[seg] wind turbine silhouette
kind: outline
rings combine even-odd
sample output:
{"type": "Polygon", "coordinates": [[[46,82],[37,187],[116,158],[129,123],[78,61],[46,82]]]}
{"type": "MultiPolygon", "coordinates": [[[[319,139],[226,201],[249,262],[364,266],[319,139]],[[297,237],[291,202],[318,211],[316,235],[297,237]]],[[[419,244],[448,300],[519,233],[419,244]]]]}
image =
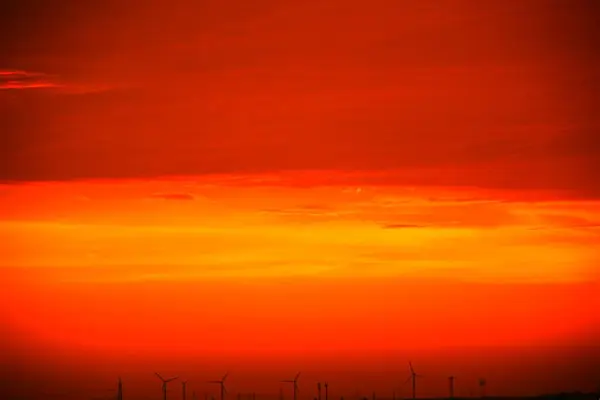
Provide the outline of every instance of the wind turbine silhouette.
{"type": "Polygon", "coordinates": [[[163,396],[163,400],[166,400],[167,398],[167,384],[172,381],[178,379],[178,377],[174,377],[166,379],[163,378],[160,374],[156,373],[155,373],[158,378],[163,382],[162,386],[163,396]]]}
{"type": "Polygon", "coordinates": [[[319,382],[317,383],[318,395],[318,400],[321,400],[321,383],[319,382]]]}
{"type": "Polygon", "coordinates": [[[117,400],[123,400],[122,383],[121,377],[120,376],[118,380],[117,395],[117,400]]]}
{"type": "Polygon", "coordinates": [[[485,387],[487,383],[487,382],[485,378],[479,378],[479,385],[481,389],[481,396],[482,398],[485,397],[486,393],[485,392],[485,387]]]}
{"type": "Polygon", "coordinates": [[[226,392],[225,386],[224,383],[229,373],[227,372],[222,378],[221,380],[210,381],[207,383],[219,384],[220,386],[220,400],[224,400],[226,392]]]}
{"type": "Polygon", "coordinates": [[[182,400],[186,400],[186,387],[187,381],[182,381],[182,400]]]}
{"type": "Polygon", "coordinates": [[[411,362],[409,360],[409,365],[411,373],[411,374],[408,378],[404,383],[405,384],[410,381],[412,380],[412,398],[416,400],[416,378],[418,377],[422,377],[422,375],[416,374],[414,370],[411,362]]]}
{"type": "Polygon", "coordinates": [[[328,383],[326,382],[324,383],[325,393],[325,400],[328,400],[328,383]]]}
{"type": "Polygon", "coordinates": [[[451,376],[447,379],[449,379],[449,398],[452,399],[454,398],[454,383],[455,377],[453,376],[451,376]]]}
{"type": "Polygon", "coordinates": [[[293,385],[293,400],[297,400],[297,394],[299,390],[298,387],[297,382],[300,375],[300,371],[295,377],[293,380],[284,380],[280,382],[287,383],[292,383],[293,385]]]}

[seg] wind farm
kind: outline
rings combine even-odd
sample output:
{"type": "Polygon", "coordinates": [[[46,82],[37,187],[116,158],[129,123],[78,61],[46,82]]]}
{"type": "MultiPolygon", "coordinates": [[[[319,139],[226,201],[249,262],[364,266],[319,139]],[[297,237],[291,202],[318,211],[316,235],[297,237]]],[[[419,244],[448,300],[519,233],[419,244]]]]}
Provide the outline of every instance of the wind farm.
{"type": "MultiPolygon", "coordinates": [[[[496,400],[597,400],[598,393],[592,392],[588,393],[576,392],[550,394],[526,397],[522,396],[491,396],[483,392],[478,396],[474,397],[463,391],[464,395],[456,396],[454,390],[454,384],[455,376],[451,375],[447,378],[449,385],[449,392],[447,396],[435,396],[417,397],[414,390],[406,397],[400,397],[401,400],[407,400],[416,398],[434,400],[447,400],[458,399],[465,400],[486,398],[496,400]]],[[[313,398],[319,399],[322,384],[317,380],[316,385],[316,393],[309,393],[304,397],[300,397],[299,380],[300,373],[296,373],[294,379],[280,381],[280,383],[289,383],[293,385],[292,399],[300,400],[313,398]]],[[[257,393],[237,392],[237,399],[252,400],[286,400],[280,387],[278,396],[276,390],[269,393],[257,393]]],[[[112,399],[119,400],[140,399],[140,397],[123,395],[123,380],[118,378],[116,391],[114,396],[109,395],[99,396],[90,396],[86,398],[97,400],[108,400],[112,399]]],[[[212,380],[203,382],[213,385],[219,385],[220,398],[224,398],[227,392],[224,383],[230,373],[226,373],[220,380],[212,380]]],[[[342,400],[364,400],[369,398],[349,393],[337,393],[336,398],[342,400]]],[[[177,377],[165,379],[157,373],[155,374],[162,381],[161,392],[162,400],[166,399],[167,383],[174,381],[177,377]]],[[[396,391],[391,391],[389,396],[378,396],[374,390],[370,400],[397,400],[396,391]]],[[[187,381],[182,381],[182,390],[181,397],[174,396],[170,398],[185,400],[187,381]]],[[[64,394],[56,394],[51,397],[48,393],[45,398],[51,399],[66,398],[72,398],[64,394]]],[[[473,382],[481,387],[488,383],[482,377],[473,382]]],[[[411,381],[416,377],[420,377],[414,370],[410,361],[411,381]]],[[[194,387],[201,387],[202,381],[190,381],[194,387]]],[[[329,384],[325,382],[325,400],[328,400],[328,390],[329,384]]],[[[196,398],[195,389],[192,394],[192,400],[196,398]]],[[[151,396],[146,399],[157,398],[156,396],[151,396]]]]}

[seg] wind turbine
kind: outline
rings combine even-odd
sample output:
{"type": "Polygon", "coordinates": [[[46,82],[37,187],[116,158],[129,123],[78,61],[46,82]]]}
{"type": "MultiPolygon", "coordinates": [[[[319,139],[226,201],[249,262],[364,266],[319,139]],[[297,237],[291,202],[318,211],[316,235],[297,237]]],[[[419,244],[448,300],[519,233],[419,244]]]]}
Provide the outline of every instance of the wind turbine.
{"type": "Polygon", "coordinates": [[[295,377],[293,380],[285,380],[280,382],[287,383],[292,383],[293,385],[293,400],[297,400],[297,394],[299,390],[298,388],[297,381],[300,375],[300,371],[295,377]]]}
{"type": "Polygon", "coordinates": [[[122,385],[122,381],[120,376],[118,380],[117,395],[117,400],[123,400],[122,385]]]}
{"type": "Polygon", "coordinates": [[[454,398],[454,383],[455,377],[453,376],[451,376],[447,379],[449,379],[449,398],[452,399],[454,398]]]}
{"type": "Polygon", "coordinates": [[[328,383],[326,382],[324,383],[325,393],[325,400],[328,400],[328,383]]]}
{"type": "Polygon", "coordinates": [[[410,377],[405,381],[405,385],[408,382],[412,380],[412,398],[416,400],[416,378],[418,377],[422,377],[422,375],[416,374],[414,370],[411,362],[409,360],[409,365],[411,373],[410,377]]]}
{"type": "Polygon", "coordinates": [[[224,400],[226,391],[224,383],[228,375],[228,373],[226,373],[222,378],[221,380],[210,381],[207,383],[219,384],[220,386],[220,400],[224,400]]]}
{"type": "Polygon", "coordinates": [[[478,382],[481,389],[481,396],[482,398],[485,397],[486,393],[485,392],[485,387],[487,383],[486,379],[484,378],[479,378],[479,380],[478,382]]]}
{"type": "Polygon", "coordinates": [[[178,379],[178,377],[174,377],[166,379],[163,378],[160,374],[156,373],[155,373],[158,378],[163,382],[162,386],[163,396],[163,400],[166,400],[167,398],[167,384],[172,381],[178,379]]]}
{"type": "Polygon", "coordinates": [[[182,381],[182,400],[186,400],[186,387],[187,381],[182,381]]]}

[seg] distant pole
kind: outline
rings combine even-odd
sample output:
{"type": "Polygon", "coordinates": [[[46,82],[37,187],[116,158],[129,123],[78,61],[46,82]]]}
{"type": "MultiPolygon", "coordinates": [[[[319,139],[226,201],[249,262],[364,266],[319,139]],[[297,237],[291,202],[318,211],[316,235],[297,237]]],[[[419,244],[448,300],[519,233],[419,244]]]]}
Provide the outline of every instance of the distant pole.
{"type": "Polygon", "coordinates": [[[284,400],[283,390],[284,389],[280,388],[279,393],[279,398],[280,400],[284,400]]]}
{"type": "Polygon", "coordinates": [[[376,400],[376,394],[374,391],[372,394],[372,400],[376,400]]]}
{"type": "Polygon", "coordinates": [[[318,400],[321,400],[321,383],[319,382],[317,383],[318,395],[318,400]]]}
{"type": "Polygon", "coordinates": [[[395,390],[394,392],[393,390],[392,396],[392,400],[396,400],[395,390]]]}
{"type": "Polygon", "coordinates": [[[452,399],[454,398],[454,376],[450,376],[449,379],[449,398],[452,399]]]}
{"type": "Polygon", "coordinates": [[[324,385],[325,389],[325,400],[328,400],[328,384],[326,381],[324,385]]]}
{"type": "Polygon", "coordinates": [[[186,386],[187,382],[185,381],[183,381],[182,384],[182,399],[185,400],[186,400],[186,386]]]}
{"type": "Polygon", "coordinates": [[[122,381],[120,377],[119,378],[118,383],[117,400],[123,400],[122,385],[122,381]]]}
{"type": "Polygon", "coordinates": [[[480,378],[479,381],[479,383],[481,391],[481,396],[483,399],[486,395],[485,388],[487,382],[485,378],[480,378]]]}

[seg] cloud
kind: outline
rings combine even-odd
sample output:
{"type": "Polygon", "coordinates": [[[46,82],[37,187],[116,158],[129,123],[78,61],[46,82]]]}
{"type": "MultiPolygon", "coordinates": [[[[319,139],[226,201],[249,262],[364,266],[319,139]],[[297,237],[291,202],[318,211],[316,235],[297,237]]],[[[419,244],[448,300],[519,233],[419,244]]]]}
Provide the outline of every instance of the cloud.
{"type": "Polygon", "coordinates": [[[56,82],[53,77],[47,75],[42,73],[22,71],[18,70],[5,70],[0,72],[0,90],[10,90],[33,89],[56,88],[62,86],[56,82]]]}
{"type": "Polygon", "coordinates": [[[559,214],[541,214],[537,216],[542,220],[545,225],[529,228],[532,230],[540,230],[567,229],[594,228],[600,227],[600,221],[597,221],[573,215],[559,214]]]}
{"type": "Polygon", "coordinates": [[[167,200],[180,201],[191,201],[195,200],[195,196],[189,193],[156,193],[151,196],[152,198],[159,199],[167,200]]]}
{"type": "Polygon", "coordinates": [[[404,229],[419,228],[423,228],[427,227],[426,225],[412,224],[387,224],[382,226],[385,229],[404,229]]]}
{"type": "Polygon", "coordinates": [[[124,85],[117,85],[102,83],[80,82],[61,79],[57,76],[43,73],[18,70],[2,70],[0,73],[0,90],[11,91],[42,89],[55,94],[68,95],[89,94],[105,92],[117,89],[124,85]]]}

